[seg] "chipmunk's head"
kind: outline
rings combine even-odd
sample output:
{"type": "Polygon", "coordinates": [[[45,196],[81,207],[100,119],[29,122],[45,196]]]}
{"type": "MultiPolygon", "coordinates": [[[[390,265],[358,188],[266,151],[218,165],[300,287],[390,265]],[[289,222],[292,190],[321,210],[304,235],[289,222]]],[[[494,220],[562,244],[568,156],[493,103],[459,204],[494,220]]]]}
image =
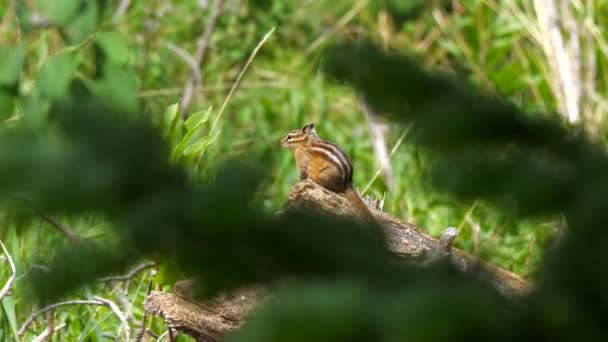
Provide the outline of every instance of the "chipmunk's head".
{"type": "Polygon", "coordinates": [[[294,149],[299,147],[308,145],[311,141],[320,140],[316,132],[314,123],[310,123],[306,125],[301,129],[291,130],[281,141],[281,145],[287,148],[294,149]]]}

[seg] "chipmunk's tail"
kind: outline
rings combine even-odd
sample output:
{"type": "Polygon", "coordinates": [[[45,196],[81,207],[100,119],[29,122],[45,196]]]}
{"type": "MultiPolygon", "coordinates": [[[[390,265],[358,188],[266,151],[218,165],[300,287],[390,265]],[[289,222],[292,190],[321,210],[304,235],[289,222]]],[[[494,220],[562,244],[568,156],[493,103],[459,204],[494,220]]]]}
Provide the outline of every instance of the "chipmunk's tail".
{"type": "Polygon", "coordinates": [[[375,219],[371,211],[366,204],[361,198],[355,189],[351,186],[346,189],[345,194],[346,197],[351,203],[359,215],[369,222],[375,222],[375,219]]]}

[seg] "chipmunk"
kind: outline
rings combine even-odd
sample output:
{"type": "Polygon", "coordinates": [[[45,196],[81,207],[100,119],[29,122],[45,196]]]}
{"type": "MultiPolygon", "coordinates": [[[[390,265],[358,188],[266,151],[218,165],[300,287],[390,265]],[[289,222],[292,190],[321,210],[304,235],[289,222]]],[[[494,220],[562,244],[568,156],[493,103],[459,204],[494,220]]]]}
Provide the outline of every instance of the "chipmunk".
{"type": "Polygon", "coordinates": [[[294,153],[301,180],[310,179],[316,183],[327,189],[337,193],[343,193],[360,215],[367,221],[374,221],[373,215],[367,206],[359,196],[352,183],[353,171],[353,167],[351,161],[345,153],[340,147],[333,143],[320,139],[316,131],[314,123],[306,124],[302,129],[291,130],[281,141],[281,145],[294,151],[294,153]]]}

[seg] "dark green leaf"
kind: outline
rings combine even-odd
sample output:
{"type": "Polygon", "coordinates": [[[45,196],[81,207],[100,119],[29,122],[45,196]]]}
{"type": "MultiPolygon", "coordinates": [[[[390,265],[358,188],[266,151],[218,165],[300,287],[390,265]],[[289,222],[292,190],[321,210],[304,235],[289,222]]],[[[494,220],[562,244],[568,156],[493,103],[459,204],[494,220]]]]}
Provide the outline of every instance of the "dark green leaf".
{"type": "Polygon", "coordinates": [[[24,54],[24,48],[20,46],[14,47],[6,47],[0,46],[0,86],[14,86],[18,80],[21,72],[21,66],[24,54]]]}
{"type": "Polygon", "coordinates": [[[131,72],[127,71],[121,67],[110,65],[105,65],[102,79],[89,82],[91,90],[107,104],[113,109],[118,111],[129,112],[131,113],[137,111],[139,105],[138,96],[138,84],[136,76],[131,72]]]}
{"type": "Polygon", "coordinates": [[[74,55],[70,53],[60,53],[60,54],[53,56],[44,64],[39,73],[38,78],[39,86],[42,94],[53,99],[58,99],[64,97],[67,93],[70,82],[77,65],[77,63],[74,55]]]}
{"type": "Polygon", "coordinates": [[[96,34],[96,43],[103,51],[108,60],[107,62],[118,65],[123,65],[127,63],[129,58],[129,50],[125,40],[121,35],[115,32],[100,32],[96,34]]]}
{"type": "Polygon", "coordinates": [[[7,118],[11,116],[13,112],[14,100],[13,96],[12,96],[1,90],[0,91],[0,120],[6,119],[7,118]]]}
{"type": "Polygon", "coordinates": [[[35,91],[31,94],[29,94],[22,99],[24,116],[24,120],[27,126],[34,129],[42,127],[46,120],[48,114],[48,110],[50,106],[50,100],[40,95],[40,91],[35,91]]]}
{"type": "Polygon", "coordinates": [[[71,43],[77,43],[83,40],[93,33],[97,29],[99,14],[99,8],[98,1],[87,1],[82,4],[82,7],[75,18],[71,22],[67,28],[67,32],[71,43]]]}

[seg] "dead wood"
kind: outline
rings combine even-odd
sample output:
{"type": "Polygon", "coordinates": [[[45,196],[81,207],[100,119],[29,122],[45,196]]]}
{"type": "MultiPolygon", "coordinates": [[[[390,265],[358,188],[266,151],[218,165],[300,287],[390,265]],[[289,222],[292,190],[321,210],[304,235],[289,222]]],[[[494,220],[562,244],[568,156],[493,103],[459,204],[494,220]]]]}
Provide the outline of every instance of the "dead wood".
{"type": "MultiPolygon", "coordinates": [[[[207,302],[196,302],[189,294],[190,284],[187,280],[175,284],[173,294],[154,291],[146,298],[144,306],[148,314],[162,316],[171,328],[191,335],[198,341],[218,341],[227,333],[241,325],[252,311],[269,297],[268,290],[259,288],[247,288],[217,297],[207,302]]],[[[447,229],[440,241],[432,237],[420,228],[379,211],[372,209],[374,216],[383,228],[389,249],[398,255],[409,260],[431,263],[440,260],[447,259],[463,272],[474,272],[488,281],[502,293],[510,297],[524,295],[532,289],[532,285],[524,279],[509,271],[483,261],[461,250],[451,247],[456,231],[452,228],[447,229]]],[[[356,213],[344,196],[329,191],[309,181],[303,181],[292,188],[285,209],[309,209],[318,210],[340,216],[352,216],[356,213]]]]}

